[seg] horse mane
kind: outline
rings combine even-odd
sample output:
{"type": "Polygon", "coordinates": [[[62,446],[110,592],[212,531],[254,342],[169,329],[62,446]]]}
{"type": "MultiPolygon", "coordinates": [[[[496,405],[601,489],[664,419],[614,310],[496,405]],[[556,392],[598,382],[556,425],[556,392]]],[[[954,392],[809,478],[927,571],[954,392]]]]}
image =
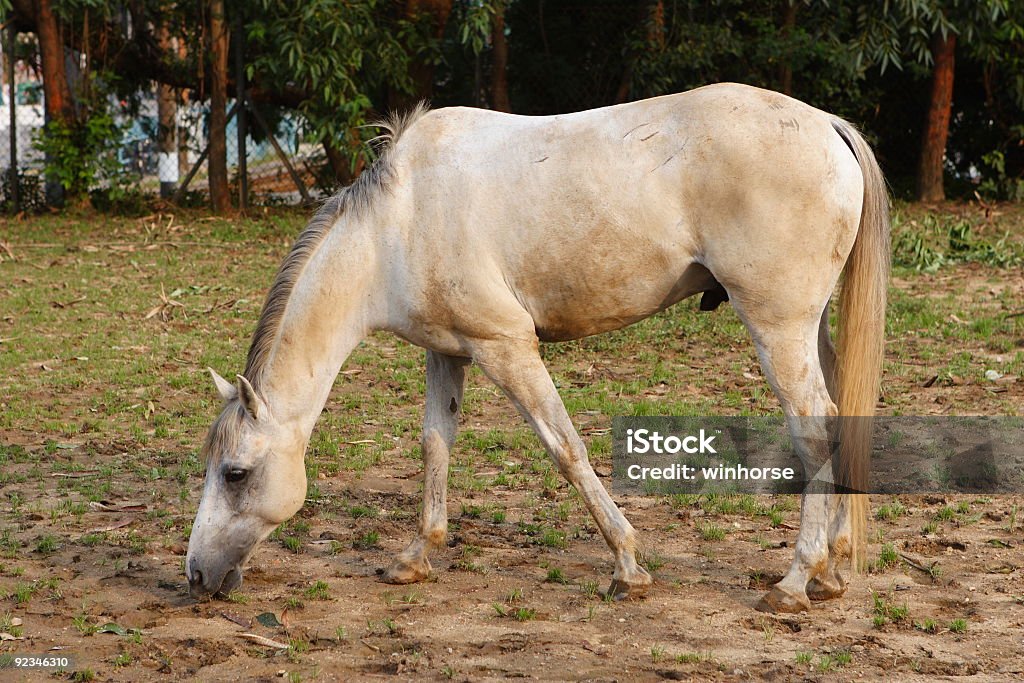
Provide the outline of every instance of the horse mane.
{"type": "Polygon", "coordinates": [[[245,420],[245,410],[240,401],[233,399],[225,404],[225,408],[212,424],[200,451],[200,462],[206,465],[212,458],[216,463],[224,453],[237,453],[239,432],[238,426],[245,420]]]}
{"type": "Polygon", "coordinates": [[[297,239],[280,267],[265,300],[248,353],[244,375],[255,388],[259,388],[293,289],[309,261],[318,250],[324,239],[344,212],[363,212],[371,206],[373,201],[393,180],[393,166],[390,153],[404,132],[429,111],[428,104],[421,102],[404,114],[393,113],[385,120],[372,124],[386,131],[373,140],[381,142],[376,161],[359,175],[353,183],[326,200],[297,239]]]}

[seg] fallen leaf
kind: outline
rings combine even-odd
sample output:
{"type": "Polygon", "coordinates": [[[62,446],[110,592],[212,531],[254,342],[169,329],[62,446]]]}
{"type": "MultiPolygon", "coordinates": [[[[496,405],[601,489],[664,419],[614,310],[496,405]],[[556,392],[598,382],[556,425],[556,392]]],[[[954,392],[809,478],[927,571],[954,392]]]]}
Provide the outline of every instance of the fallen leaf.
{"type": "Polygon", "coordinates": [[[16,637],[9,633],[5,632],[0,632],[0,641],[9,641],[24,640],[24,637],[16,637]]]}
{"type": "Polygon", "coordinates": [[[258,615],[256,619],[260,624],[268,628],[275,628],[283,626],[274,613],[270,612],[266,612],[258,615]]]}
{"type": "Polygon", "coordinates": [[[85,295],[80,297],[66,302],[51,301],[51,306],[56,308],[63,309],[68,308],[78,303],[84,302],[88,299],[85,295]]]}
{"type": "Polygon", "coordinates": [[[113,622],[107,622],[99,627],[97,630],[98,633],[112,633],[121,636],[126,636],[131,630],[113,622]]]}
{"type": "Polygon", "coordinates": [[[128,518],[113,524],[88,530],[86,533],[101,533],[110,531],[125,527],[133,523],[134,519],[128,518]]]}
{"type": "Polygon", "coordinates": [[[93,510],[108,512],[135,512],[147,510],[147,505],[140,503],[135,503],[111,504],[111,503],[91,501],[89,505],[93,510]]]}
{"type": "Polygon", "coordinates": [[[252,625],[250,621],[238,616],[225,612],[220,612],[220,615],[226,619],[244,628],[248,628],[252,625]]]}
{"type": "Polygon", "coordinates": [[[242,633],[238,636],[260,645],[284,650],[290,647],[288,644],[282,643],[260,635],[251,633],[242,633]]]}
{"type": "Polygon", "coordinates": [[[161,319],[165,322],[169,320],[175,307],[181,308],[186,321],[188,317],[184,305],[180,302],[168,297],[165,293],[163,285],[161,285],[160,297],[161,303],[149,311],[144,317],[144,319],[151,319],[159,314],[161,319]]]}

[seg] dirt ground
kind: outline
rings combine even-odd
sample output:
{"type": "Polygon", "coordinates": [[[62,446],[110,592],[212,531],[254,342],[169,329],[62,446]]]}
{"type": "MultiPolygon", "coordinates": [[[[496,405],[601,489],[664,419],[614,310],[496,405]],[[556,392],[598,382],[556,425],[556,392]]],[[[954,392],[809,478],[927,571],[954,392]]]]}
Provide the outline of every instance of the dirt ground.
{"type": "MultiPolygon", "coordinates": [[[[45,558],[15,558],[28,578],[61,582],[12,612],[22,619],[26,641],[5,644],[6,652],[72,655],[76,670],[92,669],[98,680],[273,680],[283,672],[299,672],[304,680],[416,679],[497,680],[520,677],[547,680],[810,680],[887,679],[896,671],[902,681],[971,676],[973,680],[1011,680],[1024,674],[1019,654],[1024,643],[1024,582],[1021,577],[1020,524],[1008,529],[1024,498],[981,501],[965,497],[901,497],[906,514],[874,525],[910,561],[857,579],[843,600],[818,604],[806,615],[772,616],[752,610],[759,595],[790,561],[797,517],[792,511],[777,528],[743,514],[723,514],[637,497],[617,500],[662,564],[654,572],[656,586],[644,600],[609,603],[593,592],[597,580],[604,589],[613,565],[596,528],[576,509],[569,518],[577,525],[562,549],[537,544],[512,521],[534,518],[523,495],[497,489],[466,496],[452,505],[451,547],[434,555],[435,581],[402,588],[379,583],[376,574],[409,536],[418,496],[414,467],[379,467],[359,480],[345,475],[323,481],[325,495],[380,511],[378,517],[340,524],[322,520],[309,507],[302,515],[310,530],[300,554],[268,542],[255,554],[238,602],[219,600],[198,604],[188,597],[181,570],[183,546],[147,545],[140,551],[84,546],[74,538],[62,539],[61,549],[45,558]],[[82,634],[72,619],[83,612],[95,626],[109,622],[140,631],[139,641],[113,633],[82,634]],[[909,613],[903,621],[874,626],[874,594],[909,613]],[[355,551],[346,541],[372,530],[380,534],[380,547],[355,551]],[[926,535],[921,529],[943,508],[968,507],[926,535]],[[488,505],[507,514],[503,524],[472,516],[471,505],[488,505]],[[702,540],[700,530],[710,516],[726,533],[724,540],[702,540]],[[254,633],[294,647],[282,651],[243,639],[242,633],[254,633]],[[288,627],[267,628],[254,618],[269,611],[288,627]],[[317,580],[330,586],[321,600],[309,596],[317,580]],[[552,567],[560,569],[565,584],[546,580],[552,567]],[[123,652],[132,656],[131,666],[111,664],[123,652]],[[957,618],[967,623],[962,634],[949,629],[957,618]],[[339,538],[345,547],[333,555],[330,540],[339,538]]],[[[88,512],[89,524],[146,526],[144,512],[88,512]]],[[[569,500],[568,490],[560,486],[555,501],[569,500]]],[[[116,499],[109,504],[129,508],[132,501],[116,499]]],[[[872,543],[870,556],[879,556],[880,544],[872,543]]]]}
{"type": "MultiPolygon", "coordinates": [[[[182,342],[156,364],[142,357],[168,392],[129,391],[120,399],[101,383],[57,384],[37,380],[48,372],[87,375],[89,366],[66,351],[5,364],[5,410],[22,412],[0,424],[0,633],[0,655],[70,656],[74,662],[63,672],[0,671],[2,680],[198,681],[271,680],[763,680],[1020,680],[1024,675],[1024,496],[930,495],[874,498],[869,536],[870,572],[855,578],[846,596],[798,615],[767,615],[753,605],[790,562],[800,514],[795,497],[661,498],[612,495],[641,535],[655,585],[644,599],[611,603],[601,596],[611,577],[612,557],[577,496],[557,477],[519,416],[477,372],[472,373],[452,475],[449,544],[431,557],[435,573],[426,584],[387,586],[376,575],[412,537],[423,478],[416,453],[422,394],[421,352],[377,335],[364,344],[337,383],[310,449],[311,494],[305,508],[254,554],[241,590],[224,599],[198,603],[188,597],[182,563],[203,477],[195,452],[218,407],[202,368],[217,363],[182,342]],[[43,405],[37,418],[24,406],[43,405]]],[[[966,264],[933,275],[901,274],[894,285],[908,300],[942,299],[937,313],[952,332],[946,343],[930,334],[927,320],[909,323],[891,339],[883,414],[1022,414],[1024,336],[1011,309],[995,343],[971,325],[968,314],[1024,301],[1021,273],[966,264]],[[981,365],[961,370],[957,357],[966,352],[981,365]],[[1000,379],[984,382],[988,366],[1000,368],[1000,379]]],[[[748,343],[726,326],[708,341],[689,338],[656,350],[671,380],[635,381],[650,374],[645,348],[661,328],[644,329],[640,342],[620,339],[612,349],[584,343],[546,356],[604,483],[611,487],[607,433],[614,410],[640,402],[718,400],[724,412],[774,410],[748,343]]],[[[144,276],[147,236],[126,227],[132,253],[97,247],[112,277],[139,278],[152,299],[119,319],[105,317],[102,297],[91,294],[80,306],[61,288],[43,295],[63,305],[46,307],[37,324],[59,341],[65,314],[75,316],[77,335],[103,337],[114,323],[134,326],[138,345],[220,336],[238,364],[266,282],[287,241],[257,240],[227,252],[240,262],[236,291],[212,292],[185,317],[172,303],[146,318],[162,281],[144,276]]],[[[32,256],[9,278],[45,279],[28,261],[53,267],[48,257],[32,256]]],[[[52,253],[68,269],[95,253],[58,247],[52,253]]],[[[18,318],[14,285],[8,285],[6,314],[18,318]]],[[[19,327],[10,320],[0,337],[9,349],[19,327]]]]}

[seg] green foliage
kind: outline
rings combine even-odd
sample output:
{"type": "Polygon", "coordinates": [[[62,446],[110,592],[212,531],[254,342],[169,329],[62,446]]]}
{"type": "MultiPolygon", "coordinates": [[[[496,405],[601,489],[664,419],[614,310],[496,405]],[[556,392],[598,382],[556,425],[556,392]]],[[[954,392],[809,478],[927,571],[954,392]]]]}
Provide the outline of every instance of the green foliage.
{"type": "Polygon", "coordinates": [[[315,138],[330,141],[348,156],[353,167],[360,156],[368,152],[363,144],[377,133],[364,128],[371,113],[384,104],[382,99],[390,89],[412,95],[413,86],[408,67],[413,57],[426,61],[437,61],[438,46],[423,18],[395,18],[384,0],[314,0],[297,5],[286,0],[258,0],[258,9],[247,24],[248,51],[253,57],[247,64],[247,77],[255,81],[288,85],[285,90],[296,91],[301,100],[298,106],[308,130],[315,138]]]}
{"type": "MultiPolygon", "coordinates": [[[[788,89],[796,98],[859,123],[876,146],[882,165],[898,194],[910,187],[926,105],[934,36],[958,36],[956,90],[946,164],[951,194],[1024,201],[1024,2],[1005,0],[703,0],[627,3],[620,0],[556,3],[539,0],[457,0],[443,30],[430,12],[406,15],[408,3],[391,0],[227,1],[229,19],[241,14],[246,39],[245,70],[262,115],[273,127],[284,118],[300,122],[308,138],[329,144],[333,168],[319,175],[322,185],[334,184],[339,158],[354,173],[374,155],[366,143],[378,133],[366,123],[429,92],[435,106],[486,104],[494,61],[491,42],[497,12],[504,12],[508,52],[508,86],[513,112],[531,114],[562,113],[689,89],[714,82],[736,81],[776,90],[788,89]]],[[[53,159],[50,170],[73,198],[93,193],[94,205],[124,210],[133,200],[111,143],[121,136],[109,102],[150,87],[154,75],[171,75],[175,85],[191,84],[191,98],[208,94],[205,4],[178,0],[145,0],[127,5],[99,0],[55,0],[53,7],[69,32],[82,32],[86,14],[116,49],[93,52],[75,99],[75,122],[51,124],[40,143],[53,159]],[[185,54],[166,53],[158,68],[125,69],[117,60],[142,45],[159,44],[157,30],[167,29],[185,54]]],[[[28,56],[35,48],[23,39],[16,47],[28,56]]],[[[264,133],[254,125],[249,132],[258,141],[264,133]]],[[[10,0],[0,0],[1,16],[10,0]]]]}
{"type": "Polygon", "coordinates": [[[113,118],[108,113],[104,112],[92,116],[81,122],[66,122],[59,119],[51,120],[42,130],[34,146],[47,156],[49,161],[46,167],[47,175],[56,179],[70,197],[80,197],[98,184],[102,179],[116,177],[122,168],[109,141],[119,139],[120,132],[113,118]]]}
{"type": "MultiPolygon", "coordinates": [[[[978,192],[988,198],[1015,201],[1024,201],[1024,178],[1008,176],[1006,170],[1006,157],[1003,151],[996,149],[982,155],[981,159],[984,179],[978,186],[978,192]]],[[[1024,141],[1024,126],[1014,126],[1012,132],[1020,141],[1024,141]]]]}
{"type": "Polygon", "coordinates": [[[993,34],[1000,21],[1007,16],[1010,0],[904,0],[897,2],[885,0],[856,3],[855,23],[857,32],[852,45],[858,67],[878,65],[883,74],[888,67],[902,68],[909,61],[925,67],[932,65],[931,42],[934,35],[956,34],[961,43],[973,47],[978,46],[993,34]]]}
{"type": "Polygon", "coordinates": [[[798,2],[796,24],[783,31],[781,3],[744,0],[710,0],[686,6],[666,3],[663,21],[650,17],[632,31],[628,49],[635,59],[633,95],[637,97],[665,94],[720,81],[736,81],[773,89],[782,89],[783,65],[788,66],[793,74],[794,95],[813,103],[828,103],[831,110],[850,110],[854,106],[847,104],[837,107],[837,102],[847,102],[858,93],[856,64],[840,30],[844,23],[836,20],[850,12],[839,3],[798,2]]]}
{"type": "Polygon", "coordinates": [[[117,119],[109,97],[114,85],[119,80],[114,74],[95,72],[86,74],[77,97],[77,110],[71,118],[53,118],[41,129],[33,145],[47,157],[45,174],[60,184],[69,200],[80,199],[91,191],[100,195],[101,200],[112,204],[123,200],[130,192],[131,178],[118,157],[119,142],[123,134],[123,126],[117,119]]]}
{"type": "Polygon", "coordinates": [[[498,11],[508,6],[511,0],[475,0],[475,1],[459,3],[458,22],[459,26],[458,31],[459,42],[463,45],[469,46],[475,55],[479,55],[490,41],[494,19],[498,11]]]}
{"type": "Polygon", "coordinates": [[[929,214],[919,220],[906,218],[899,212],[895,212],[893,223],[893,263],[925,272],[934,272],[945,265],[968,262],[976,262],[999,267],[1014,267],[1024,263],[1024,247],[1007,233],[997,237],[978,234],[976,227],[970,221],[952,216],[929,214]]]}

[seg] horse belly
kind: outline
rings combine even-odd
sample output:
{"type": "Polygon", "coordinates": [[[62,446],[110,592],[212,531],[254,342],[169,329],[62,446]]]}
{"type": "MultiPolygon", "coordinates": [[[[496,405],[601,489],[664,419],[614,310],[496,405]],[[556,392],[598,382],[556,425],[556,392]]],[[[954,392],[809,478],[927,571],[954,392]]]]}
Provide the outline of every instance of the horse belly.
{"type": "Polygon", "coordinates": [[[595,270],[585,279],[567,278],[550,280],[546,290],[531,297],[522,297],[525,306],[535,321],[536,334],[540,340],[552,342],[573,340],[622,328],[652,315],[691,295],[704,290],[713,284],[714,279],[704,267],[694,261],[682,267],[660,270],[655,266],[644,271],[630,270],[595,270]]]}

